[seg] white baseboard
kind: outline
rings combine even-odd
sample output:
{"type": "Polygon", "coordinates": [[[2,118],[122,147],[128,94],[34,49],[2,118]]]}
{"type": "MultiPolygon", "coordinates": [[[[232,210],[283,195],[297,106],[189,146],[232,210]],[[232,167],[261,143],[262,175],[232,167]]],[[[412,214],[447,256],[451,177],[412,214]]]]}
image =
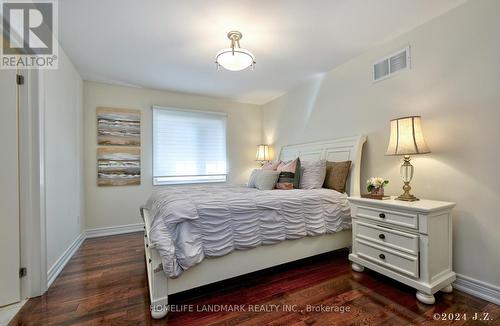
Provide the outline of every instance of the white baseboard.
{"type": "Polygon", "coordinates": [[[464,292],[469,294],[483,299],[496,304],[500,306],[500,287],[463,275],[457,274],[457,278],[453,285],[457,289],[464,292]]]}
{"type": "Polygon", "coordinates": [[[9,323],[19,311],[22,307],[28,300],[29,299],[24,299],[17,303],[16,303],[0,308],[0,325],[8,325],[9,323]]]}
{"type": "Polygon", "coordinates": [[[54,264],[49,270],[47,274],[47,287],[48,289],[63,269],[79,248],[85,239],[85,232],[82,232],[65,251],[54,264]]]}
{"type": "Polygon", "coordinates": [[[86,230],[86,238],[92,238],[106,236],[122,234],[143,231],[144,229],[144,223],[139,223],[135,224],[131,224],[111,227],[98,228],[94,229],[90,229],[86,230]]]}
{"type": "Polygon", "coordinates": [[[92,229],[87,230],[81,233],[65,251],[54,264],[49,270],[47,274],[47,288],[49,288],[63,269],[79,248],[83,242],[86,238],[90,238],[114,235],[136,232],[144,230],[144,223],[136,223],[138,224],[133,224],[111,227],[92,229]]]}

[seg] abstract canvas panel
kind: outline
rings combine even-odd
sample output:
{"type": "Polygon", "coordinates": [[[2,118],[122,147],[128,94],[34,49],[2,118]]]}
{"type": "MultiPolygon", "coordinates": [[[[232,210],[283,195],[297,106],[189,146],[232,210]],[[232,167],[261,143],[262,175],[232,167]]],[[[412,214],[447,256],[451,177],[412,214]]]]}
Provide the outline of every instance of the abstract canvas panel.
{"type": "Polygon", "coordinates": [[[140,123],[141,121],[140,110],[129,109],[109,108],[99,107],[96,109],[97,119],[97,135],[98,145],[109,145],[132,146],[140,146],[140,123]]]}
{"type": "Polygon", "coordinates": [[[120,147],[101,147],[97,149],[97,168],[98,176],[97,180],[98,186],[115,186],[140,185],[141,181],[140,152],[140,148],[128,147],[120,147]]]}

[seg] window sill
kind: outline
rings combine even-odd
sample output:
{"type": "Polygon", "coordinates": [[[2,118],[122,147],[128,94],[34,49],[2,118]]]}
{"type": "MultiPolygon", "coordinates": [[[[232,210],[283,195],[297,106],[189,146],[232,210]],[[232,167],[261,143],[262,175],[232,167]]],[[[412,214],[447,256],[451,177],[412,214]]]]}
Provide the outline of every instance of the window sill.
{"type": "Polygon", "coordinates": [[[222,177],[219,177],[211,179],[199,179],[179,180],[174,179],[166,180],[156,180],[160,178],[153,178],[153,186],[177,185],[201,184],[221,183],[225,183],[227,182],[227,178],[226,176],[222,177]]]}

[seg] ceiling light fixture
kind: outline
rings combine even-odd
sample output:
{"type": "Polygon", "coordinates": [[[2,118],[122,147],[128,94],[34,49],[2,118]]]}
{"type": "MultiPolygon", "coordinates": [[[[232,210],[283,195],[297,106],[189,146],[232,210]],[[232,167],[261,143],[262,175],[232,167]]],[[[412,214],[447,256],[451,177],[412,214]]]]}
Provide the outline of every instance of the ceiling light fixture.
{"type": "Polygon", "coordinates": [[[240,43],[239,42],[242,37],[242,33],[238,31],[231,31],[226,35],[231,41],[231,47],[222,50],[217,53],[215,60],[218,69],[219,71],[221,66],[228,70],[233,71],[239,71],[251,66],[253,70],[256,63],[254,55],[249,51],[240,47],[240,43]]]}

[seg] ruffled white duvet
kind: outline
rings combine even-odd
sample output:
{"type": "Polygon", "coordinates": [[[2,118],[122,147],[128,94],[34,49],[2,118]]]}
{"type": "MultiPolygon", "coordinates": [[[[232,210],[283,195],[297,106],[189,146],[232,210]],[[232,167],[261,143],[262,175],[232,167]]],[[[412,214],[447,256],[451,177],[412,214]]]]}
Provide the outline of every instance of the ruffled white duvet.
{"type": "Polygon", "coordinates": [[[171,187],[155,191],[145,205],[151,214],[150,242],[159,252],[165,273],[170,277],[177,277],[185,270],[199,263],[206,257],[214,257],[226,255],[234,250],[242,250],[264,245],[271,245],[286,240],[337,232],[351,227],[350,210],[346,195],[329,189],[298,190],[272,190],[266,191],[240,186],[201,186],[171,187]]]}

